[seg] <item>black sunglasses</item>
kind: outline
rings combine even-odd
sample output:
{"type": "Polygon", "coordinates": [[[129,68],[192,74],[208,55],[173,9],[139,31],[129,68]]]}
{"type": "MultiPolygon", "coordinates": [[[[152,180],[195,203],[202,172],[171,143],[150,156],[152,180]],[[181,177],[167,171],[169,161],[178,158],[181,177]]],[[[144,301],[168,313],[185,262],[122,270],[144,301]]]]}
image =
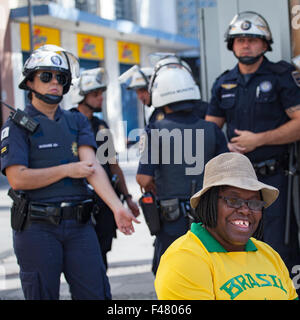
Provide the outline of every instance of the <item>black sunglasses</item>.
{"type": "Polygon", "coordinates": [[[266,202],[261,200],[254,199],[250,200],[246,200],[238,198],[230,197],[219,196],[218,198],[220,198],[226,201],[227,206],[233,208],[237,209],[241,208],[244,204],[248,204],[247,205],[250,210],[257,211],[261,211],[262,209],[266,204],[266,202]]]}
{"type": "Polygon", "coordinates": [[[60,85],[64,86],[67,84],[68,80],[68,75],[63,73],[59,73],[55,74],[49,71],[44,71],[37,75],[43,83],[49,83],[52,79],[54,75],[56,79],[60,85]]]}

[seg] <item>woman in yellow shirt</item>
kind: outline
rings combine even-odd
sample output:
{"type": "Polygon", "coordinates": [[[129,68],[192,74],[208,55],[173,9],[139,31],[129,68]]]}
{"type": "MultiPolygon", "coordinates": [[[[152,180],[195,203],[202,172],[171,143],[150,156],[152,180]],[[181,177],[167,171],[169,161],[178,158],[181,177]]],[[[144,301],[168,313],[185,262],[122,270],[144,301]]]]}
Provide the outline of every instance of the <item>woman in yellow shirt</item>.
{"type": "Polygon", "coordinates": [[[224,153],[209,161],[205,167],[203,188],[191,198],[191,205],[196,211],[196,215],[201,222],[192,224],[191,230],[174,242],[162,256],[155,280],[155,289],[159,299],[195,300],[239,300],[266,299],[289,300],[296,299],[297,295],[288,271],[280,256],[268,245],[254,238],[259,237],[262,232],[262,220],[263,208],[271,205],[276,199],[279,193],[277,189],[258,181],[251,163],[246,156],[235,153],[224,153]]]}

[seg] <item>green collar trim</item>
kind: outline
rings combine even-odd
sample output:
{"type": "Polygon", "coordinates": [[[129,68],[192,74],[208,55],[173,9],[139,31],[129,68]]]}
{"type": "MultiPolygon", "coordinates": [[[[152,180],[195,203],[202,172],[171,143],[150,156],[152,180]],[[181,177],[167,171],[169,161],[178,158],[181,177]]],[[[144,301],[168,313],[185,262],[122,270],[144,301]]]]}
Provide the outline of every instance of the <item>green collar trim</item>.
{"type": "MultiPolygon", "coordinates": [[[[228,252],[206,229],[202,227],[202,223],[192,223],[191,228],[191,232],[197,236],[201,241],[209,252],[228,252]]],[[[251,251],[257,251],[257,249],[253,242],[252,242],[250,238],[246,244],[245,249],[246,252],[251,251]]]]}

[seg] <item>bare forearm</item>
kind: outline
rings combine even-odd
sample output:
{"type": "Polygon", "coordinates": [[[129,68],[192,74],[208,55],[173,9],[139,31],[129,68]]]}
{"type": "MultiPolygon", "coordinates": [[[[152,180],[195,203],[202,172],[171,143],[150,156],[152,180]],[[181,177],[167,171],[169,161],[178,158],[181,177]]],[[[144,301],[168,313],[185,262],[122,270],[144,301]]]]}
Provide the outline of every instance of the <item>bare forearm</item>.
{"type": "Polygon", "coordinates": [[[276,129],[263,132],[257,134],[258,136],[258,140],[259,146],[266,145],[274,145],[287,144],[295,141],[300,140],[300,129],[299,120],[295,119],[291,119],[291,120],[276,129]]]}
{"type": "Polygon", "coordinates": [[[6,174],[9,182],[13,189],[18,190],[31,190],[45,187],[62,179],[66,177],[67,170],[65,165],[58,166],[40,169],[33,169],[22,166],[14,167],[16,166],[6,168],[6,174]]]}
{"type": "Polygon", "coordinates": [[[88,182],[92,185],[95,191],[101,198],[110,208],[113,212],[114,212],[121,207],[122,207],[122,204],[112,187],[107,175],[103,168],[97,163],[96,162],[94,166],[95,170],[94,174],[87,178],[88,182]]]}

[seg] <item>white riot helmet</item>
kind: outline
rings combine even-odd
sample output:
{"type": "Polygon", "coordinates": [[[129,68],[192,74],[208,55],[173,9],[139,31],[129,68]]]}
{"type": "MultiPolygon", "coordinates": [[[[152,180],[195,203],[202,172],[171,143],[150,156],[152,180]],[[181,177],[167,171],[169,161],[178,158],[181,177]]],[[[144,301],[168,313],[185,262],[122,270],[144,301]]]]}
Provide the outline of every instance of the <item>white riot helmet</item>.
{"type": "Polygon", "coordinates": [[[147,67],[140,68],[138,65],[135,65],[132,67],[121,75],[120,74],[119,80],[121,84],[124,83],[127,85],[126,89],[131,90],[135,90],[144,88],[146,89],[148,88],[150,79],[153,72],[153,68],[147,67]]]}
{"type": "Polygon", "coordinates": [[[79,73],[79,65],[78,60],[73,54],[58,46],[54,45],[45,45],[32,52],[30,56],[26,61],[23,68],[22,74],[22,78],[19,84],[19,88],[22,89],[32,91],[36,94],[37,97],[45,102],[50,104],[54,104],[58,103],[62,100],[62,96],[48,95],[50,94],[43,95],[35,91],[27,86],[27,80],[32,80],[35,72],[39,70],[52,71],[58,71],[64,74],[66,78],[65,84],[63,86],[63,94],[65,94],[69,91],[72,79],[72,77],[78,77],[79,73]]]}
{"type": "Polygon", "coordinates": [[[177,102],[184,101],[201,99],[200,90],[194,79],[190,68],[187,63],[172,53],[168,54],[164,53],[164,57],[160,54],[155,54],[151,56],[153,61],[153,56],[158,57],[160,60],[156,63],[153,74],[150,81],[149,88],[152,106],[157,108],[177,102]]]}
{"type": "Polygon", "coordinates": [[[73,80],[72,99],[72,103],[74,104],[78,104],[82,102],[87,94],[91,92],[100,89],[102,89],[104,92],[107,88],[107,74],[104,69],[105,68],[93,68],[95,69],[91,69],[83,71],[80,77],[76,79],[73,80]]]}
{"type": "Polygon", "coordinates": [[[227,48],[232,51],[234,38],[239,37],[251,37],[260,38],[266,41],[268,45],[268,51],[272,51],[271,45],[273,42],[272,35],[268,24],[266,20],[260,15],[254,12],[250,11],[246,11],[238,14],[234,17],[229,26],[225,34],[225,40],[227,43],[227,48]]]}

